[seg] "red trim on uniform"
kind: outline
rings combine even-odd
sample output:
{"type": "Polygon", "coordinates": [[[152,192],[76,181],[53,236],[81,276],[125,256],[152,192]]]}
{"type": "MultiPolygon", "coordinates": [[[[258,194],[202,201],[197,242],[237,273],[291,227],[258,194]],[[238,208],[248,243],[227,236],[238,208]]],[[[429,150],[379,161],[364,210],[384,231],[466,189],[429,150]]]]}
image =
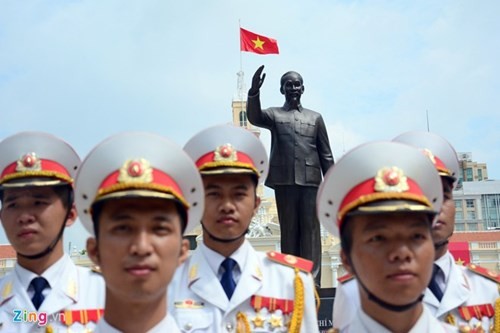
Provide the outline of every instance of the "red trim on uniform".
{"type": "Polygon", "coordinates": [[[500,274],[497,273],[489,270],[483,267],[475,265],[476,264],[470,264],[466,266],[469,270],[480,275],[493,281],[497,283],[500,283],[500,274]]]}
{"type": "Polygon", "coordinates": [[[408,190],[403,192],[391,191],[383,192],[385,191],[375,191],[375,178],[371,178],[362,182],[351,189],[343,199],[338,210],[340,215],[337,220],[339,228],[339,230],[343,221],[344,214],[353,209],[367,203],[383,200],[410,200],[419,202],[426,205],[429,205],[428,201],[418,184],[410,178],[407,177],[408,190]],[[380,199],[376,197],[380,195],[380,199]],[[344,212],[347,208],[349,209],[344,212]]]}
{"type": "MultiPolygon", "coordinates": [[[[255,169],[256,167],[253,161],[250,156],[242,152],[238,151],[236,153],[236,159],[235,161],[227,160],[222,160],[218,162],[241,164],[246,164],[251,169],[255,169]]],[[[216,152],[212,151],[200,157],[195,163],[198,169],[202,170],[206,164],[213,163],[211,162],[216,162],[215,159],[215,153],[216,152]]]]}
{"type": "Polygon", "coordinates": [[[39,159],[41,166],[41,170],[37,169],[32,170],[28,168],[22,171],[17,171],[18,160],[8,165],[2,172],[0,178],[0,182],[2,182],[4,177],[12,174],[21,173],[28,171],[34,173],[42,171],[50,171],[61,174],[69,178],[71,178],[69,173],[64,166],[57,162],[52,160],[44,159],[39,159]]]}
{"type": "Polygon", "coordinates": [[[337,281],[342,284],[353,279],[354,279],[355,276],[353,274],[347,273],[349,274],[346,274],[338,278],[337,281]]]}
{"type": "MultiPolygon", "coordinates": [[[[182,195],[181,189],[175,181],[167,174],[159,170],[152,168],[152,181],[144,184],[152,184],[165,187],[166,188],[171,188],[177,193],[182,195]]],[[[99,187],[98,192],[107,192],[106,189],[112,186],[119,184],[123,184],[124,185],[128,183],[123,182],[119,182],[118,179],[120,172],[119,170],[113,172],[105,178],[99,187]]],[[[137,185],[142,182],[138,181],[133,183],[134,187],[132,188],[137,188],[137,185]]]]}
{"type": "Polygon", "coordinates": [[[274,251],[272,251],[267,253],[267,257],[271,260],[291,267],[297,268],[303,271],[307,272],[311,272],[313,267],[313,262],[309,260],[299,257],[274,251]]]}
{"type": "Polygon", "coordinates": [[[450,170],[446,165],[439,157],[435,156],[433,161],[435,166],[438,171],[439,172],[443,173],[449,176],[452,176],[452,172],[450,170]]]}

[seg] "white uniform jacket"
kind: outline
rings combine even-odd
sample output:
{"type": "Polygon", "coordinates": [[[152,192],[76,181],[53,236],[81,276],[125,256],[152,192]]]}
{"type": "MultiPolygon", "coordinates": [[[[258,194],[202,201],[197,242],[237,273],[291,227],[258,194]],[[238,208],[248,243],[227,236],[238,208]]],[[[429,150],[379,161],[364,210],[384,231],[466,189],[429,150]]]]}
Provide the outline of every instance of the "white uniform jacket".
{"type": "MultiPolygon", "coordinates": [[[[339,332],[343,333],[390,333],[392,332],[370,317],[359,308],[357,313],[355,314],[356,318],[352,323],[348,325],[339,332]]],[[[418,320],[408,333],[437,333],[458,332],[458,330],[454,327],[441,322],[434,318],[428,309],[424,306],[424,310],[418,320]]]]}
{"type": "Polygon", "coordinates": [[[425,293],[424,302],[430,310],[432,314],[440,320],[465,329],[468,327],[472,329],[477,327],[480,322],[482,328],[487,331],[493,326],[495,301],[500,297],[499,286],[496,282],[484,277],[467,267],[455,264],[452,255],[448,252],[446,255],[451,263],[451,268],[446,282],[446,286],[442,300],[439,302],[432,292],[428,288],[425,293]],[[461,314],[466,315],[464,319],[461,314]],[[490,312],[491,316],[485,313],[490,312]]]}
{"type": "MultiPolygon", "coordinates": [[[[156,325],[150,330],[144,333],[180,333],[179,329],[171,315],[167,315],[163,320],[156,325]]],[[[98,323],[96,328],[93,333],[122,333],[122,331],[118,330],[112,326],[108,324],[103,317],[98,323]]]]}
{"type": "Polygon", "coordinates": [[[360,308],[360,298],[358,286],[356,279],[354,277],[351,279],[337,285],[335,295],[333,307],[333,313],[332,317],[333,327],[338,329],[341,331],[352,322],[360,308]]]}
{"type": "Polygon", "coordinates": [[[16,265],[15,269],[0,279],[0,333],[5,332],[25,333],[30,332],[89,332],[84,329],[93,329],[102,313],[104,305],[105,285],[101,275],[86,268],[76,266],[69,256],[65,255],[46,271],[52,270],[51,274],[54,278],[49,280],[50,288],[40,308],[36,310],[28,294],[29,278],[37,275],[16,265]],[[93,318],[97,320],[85,324],[85,321],[95,320],[93,318]],[[22,281],[28,281],[24,285],[22,281]]]}
{"type": "MultiPolygon", "coordinates": [[[[426,289],[423,301],[425,306],[429,309],[431,314],[441,321],[465,330],[478,328],[479,323],[487,332],[493,324],[495,301],[500,297],[498,284],[493,281],[482,276],[469,268],[455,264],[452,255],[448,252],[442,260],[447,260],[450,264],[449,275],[446,279],[446,284],[443,297],[440,303],[429,289],[426,289]]],[[[360,305],[358,285],[354,278],[337,286],[333,312],[333,327],[342,329],[352,321],[356,312],[360,305]]]]}
{"type": "MultiPolygon", "coordinates": [[[[248,247],[241,273],[231,300],[229,301],[214,270],[210,267],[204,254],[207,250],[204,245],[200,246],[184,264],[178,269],[168,291],[168,311],[173,314],[179,327],[182,332],[208,332],[212,333],[237,332],[237,327],[243,327],[245,322],[249,324],[250,332],[288,332],[287,326],[293,314],[288,311],[294,299],[294,287],[295,269],[269,260],[266,254],[255,251],[247,240],[242,246],[248,247]]],[[[299,332],[308,333],[319,332],[316,311],[314,284],[311,274],[300,272],[299,274],[304,286],[304,313],[299,332]]]]}

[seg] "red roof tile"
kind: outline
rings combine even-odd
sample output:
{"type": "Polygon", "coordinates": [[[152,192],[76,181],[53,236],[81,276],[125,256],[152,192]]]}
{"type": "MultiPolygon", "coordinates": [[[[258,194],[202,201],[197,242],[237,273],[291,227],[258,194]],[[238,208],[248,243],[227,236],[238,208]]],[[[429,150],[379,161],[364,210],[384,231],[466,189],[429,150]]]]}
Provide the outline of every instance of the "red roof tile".
{"type": "Polygon", "coordinates": [[[463,241],[474,242],[489,242],[500,241],[500,231],[485,231],[481,232],[455,232],[450,239],[450,242],[459,242],[463,241]]]}
{"type": "Polygon", "coordinates": [[[16,258],[16,253],[12,246],[9,244],[2,244],[4,245],[0,245],[0,259],[11,259],[16,258]]]}

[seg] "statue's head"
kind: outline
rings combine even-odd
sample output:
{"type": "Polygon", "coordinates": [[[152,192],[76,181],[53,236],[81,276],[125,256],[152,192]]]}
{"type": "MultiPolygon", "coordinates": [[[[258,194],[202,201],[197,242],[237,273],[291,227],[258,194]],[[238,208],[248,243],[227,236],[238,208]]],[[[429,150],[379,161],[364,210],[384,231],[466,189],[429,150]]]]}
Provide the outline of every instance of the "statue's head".
{"type": "Polygon", "coordinates": [[[284,74],[281,78],[281,84],[280,91],[285,97],[287,101],[300,100],[300,96],[303,94],[304,90],[303,80],[302,76],[298,73],[294,71],[289,71],[284,74]]]}

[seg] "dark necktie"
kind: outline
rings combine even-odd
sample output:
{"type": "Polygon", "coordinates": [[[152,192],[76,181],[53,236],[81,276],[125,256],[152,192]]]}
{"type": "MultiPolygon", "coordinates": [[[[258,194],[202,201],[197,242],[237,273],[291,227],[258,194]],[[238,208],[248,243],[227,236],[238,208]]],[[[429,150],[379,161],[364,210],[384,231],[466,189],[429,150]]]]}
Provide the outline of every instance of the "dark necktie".
{"type": "Polygon", "coordinates": [[[439,301],[441,301],[443,296],[443,292],[440,287],[437,281],[437,279],[441,271],[441,270],[438,265],[434,264],[432,277],[428,287],[436,297],[439,301]]]}
{"type": "Polygon", "coordinates": [[[42,293],[45,288],[49,287],[49,284],[45,278],[41,277],[36,277],[31,281],[30,285],[32,285],[34,289],[34,294],[32,298],[32,301],[36,309],[38,310],[44,299],[44,297],[42,293]]]}
{"type": "Polygon", "coordinates": [[[224,269],[225,270],[220,281],[223,288],[229,300],[232,296],[236,286],[236,284],[233,277],[233,270],[236,265],[236,261],[230,258],[226,258],[222,263],[221,265],[224,269]]]}

